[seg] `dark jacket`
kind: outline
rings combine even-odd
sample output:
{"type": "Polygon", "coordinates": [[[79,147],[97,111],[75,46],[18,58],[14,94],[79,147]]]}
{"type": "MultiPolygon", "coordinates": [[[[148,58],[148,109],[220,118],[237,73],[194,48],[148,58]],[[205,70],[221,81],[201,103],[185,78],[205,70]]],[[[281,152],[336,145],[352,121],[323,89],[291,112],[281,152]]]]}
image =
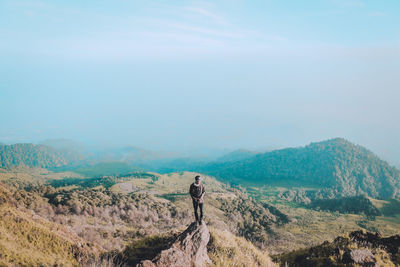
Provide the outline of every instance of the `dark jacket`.
{"type": "Polygon", "coordinates": [[[203,203],[204,199],[205,189],[204,185],[202,183],[198,185],[196,183],[192,183],[190,186],[189,192],[191,196],[194,201],[198,201],[199,203],[203,203]]]}

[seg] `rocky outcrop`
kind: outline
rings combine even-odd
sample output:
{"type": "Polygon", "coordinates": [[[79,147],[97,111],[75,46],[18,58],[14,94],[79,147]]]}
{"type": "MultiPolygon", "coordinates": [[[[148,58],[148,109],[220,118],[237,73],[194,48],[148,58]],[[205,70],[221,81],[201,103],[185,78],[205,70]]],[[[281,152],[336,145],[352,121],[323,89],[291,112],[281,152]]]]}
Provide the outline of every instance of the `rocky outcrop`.
{"type": "Polygon", "coordinates": [[[366,267],[389,266],[400,266],[400,235],[396,235],[388,237],[383,237],[378,233],[366,232],[361,230],[352,232],[347,236],[342,236],[338,237],[332,242],[326,241],[320,245],[309,248],[291,252],[282,255],[278,258],[282,265],[288,264],[288,266],[361,266],[366,267]]]}
{"type": "Polygon", "coordinates": [[[186,266],[195,267],[201,267],[206,265],[211,262],[207,254],[207,247],[210,237],[209,231],[205,223],[198,225],[196,223],[192,223],[184,232],[180,234],[170,247],[160,252],[156,257],[151,260],[145,260],[139,263],[136,267],[182,267],[186,266]]]}
{"type": "Polygon", "coordinates": [[[364,266],[376,266],[376,260],[371,250],[369,249],[354,249],[350,251],[350,253],[351,263],[358,264],[364,266]]]}

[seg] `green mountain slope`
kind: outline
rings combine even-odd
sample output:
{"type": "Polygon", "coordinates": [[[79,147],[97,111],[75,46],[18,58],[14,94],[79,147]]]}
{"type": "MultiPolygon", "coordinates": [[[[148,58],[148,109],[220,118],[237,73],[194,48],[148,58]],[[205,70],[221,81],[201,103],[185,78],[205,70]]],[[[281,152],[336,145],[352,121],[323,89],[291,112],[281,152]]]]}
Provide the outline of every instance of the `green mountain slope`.
{"type": "Polygon", "coordinates": [[[234,182],[249,182],[266,184],[271,183],[277,184],[282,183],[291,185],[314,186],[320,188],[328,188],[333,189],[336,195],[350,196],[364,193],[376,198],[393,198],[400,195],[400,171],[390,165],[362,146],[355,145],[342,138],[337,138],[308,145],[304,147],[283,149],[256,155],[248,159],[232,162],[208,164],[204,167],[200,167],[198,171],[234,182]]]}
{"type": "Polygon", "coordinates": [[[18,166],[31,167],[50,168],[63,166],[75,161],[79,160],[80,156],[76,153],[60,151],[48,146],[42,145],[38,145],[27,143],[22,144],[4,145],[0,145],[0,167],[9,167],[18,166]]]}

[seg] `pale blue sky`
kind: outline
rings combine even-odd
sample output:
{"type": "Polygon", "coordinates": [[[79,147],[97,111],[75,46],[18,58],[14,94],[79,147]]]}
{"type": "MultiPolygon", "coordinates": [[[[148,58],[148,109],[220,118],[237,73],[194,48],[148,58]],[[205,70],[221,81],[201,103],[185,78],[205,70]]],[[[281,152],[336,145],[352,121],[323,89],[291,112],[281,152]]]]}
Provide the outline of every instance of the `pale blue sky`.
{"type": "Polygon", "coordinates": [[[52,1],[0,0],[0,142],[37,142],[49,138],[68,138],[88,143],[113,144],[129,144],[154,149],[181,150],[207,148],[242,148],[257,149],[303,145],[310,142],[340,136],[368,147],[392,162],[400,162],[400,0],[243,1],[239,0],[213,1],[133,1],[127,0],[93,1],[52,1]]]}

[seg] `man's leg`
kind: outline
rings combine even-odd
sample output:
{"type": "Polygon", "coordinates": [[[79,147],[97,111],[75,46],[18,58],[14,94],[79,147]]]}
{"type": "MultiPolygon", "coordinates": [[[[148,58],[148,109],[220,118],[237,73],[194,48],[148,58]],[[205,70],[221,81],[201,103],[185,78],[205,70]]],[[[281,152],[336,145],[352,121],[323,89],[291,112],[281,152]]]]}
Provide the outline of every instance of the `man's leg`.
{"type": "Polygon", "coordinates": [[[199,203],[198,206],[199,204],[200,212],[200,221],[199,221],[201,225],[203,217],[203,203],[199,203]]]}
{"type": "Polygon", "coordinates": [[[198,202],[193,200],[194,213],[195,215],[196,222],[199,221],[198,212],[198,210],[197,212],[199,204],[198,202]]]}

